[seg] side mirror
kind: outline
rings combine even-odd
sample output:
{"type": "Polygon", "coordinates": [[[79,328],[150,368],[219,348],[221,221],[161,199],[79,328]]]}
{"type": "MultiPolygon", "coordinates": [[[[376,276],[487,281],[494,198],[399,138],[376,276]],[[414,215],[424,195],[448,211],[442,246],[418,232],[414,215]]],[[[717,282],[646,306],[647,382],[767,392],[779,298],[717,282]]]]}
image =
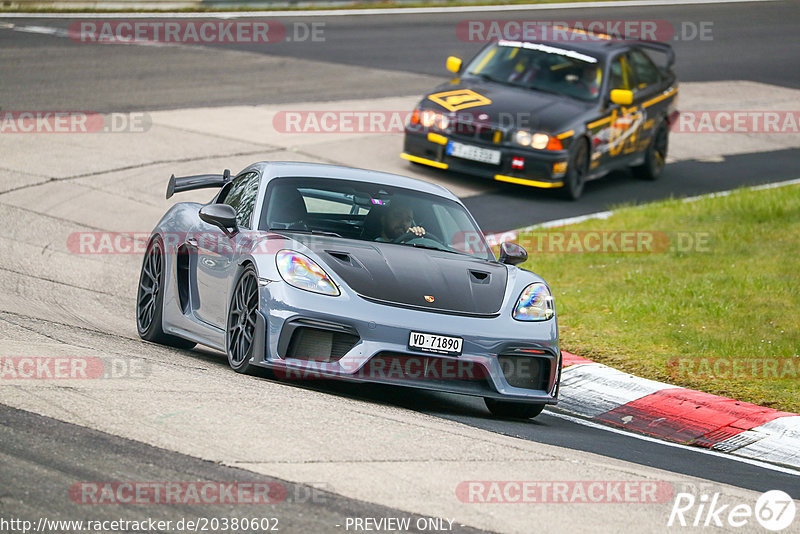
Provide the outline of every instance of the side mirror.
{"type": "Polygon", "coordinates": [[[462,61],[460,58],[453,56],[449,56],[446,61],[446,66],[447,70],[456,74],[460,72],[462,65],[462,61]]]}
{"type": "Polygon", "coordinates": [[[238,230],[235,210],[232,206],[225,204],[210,204],[202,207],[199,212],[199,217],[203,221],[221,228],[226,234],[230,236],[235,234],[238,230]]]}
{"type": "Polygon", "coordinates": [[[620,105],[631,105],[633,101],[633,92],[629,90],[619,89],[613,89],[610,93],[610,99],[612,103],[620,105]]]}
{"type": "Polygon", "coordinates": [[[525,249],[521,246],[515,243],[509,242],[504,242],[500,245],[499,260],[502,264],[515,265],[525,262],[528,258],[528,255],[525,249]]]}

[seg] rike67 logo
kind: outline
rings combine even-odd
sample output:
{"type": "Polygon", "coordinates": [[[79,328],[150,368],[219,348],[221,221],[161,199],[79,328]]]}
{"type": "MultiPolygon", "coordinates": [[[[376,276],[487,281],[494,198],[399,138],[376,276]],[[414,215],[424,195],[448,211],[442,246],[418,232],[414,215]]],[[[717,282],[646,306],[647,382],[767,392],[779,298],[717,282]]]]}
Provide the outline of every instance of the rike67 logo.
{"type": "Polygon", "coordinates": [[[779,532],[791,526],[796,516],[796,504],[788,494],[780,490],[772,490],[764,493],[757,499],[754,506],[748,503],[722,503],[720,493],[704,493],[697,497],[691,493],[677,493],[668,521],[667,526],[714,527],[746,527],[746,531],[752,531],[755,522],[769,531],[779,532]]]}

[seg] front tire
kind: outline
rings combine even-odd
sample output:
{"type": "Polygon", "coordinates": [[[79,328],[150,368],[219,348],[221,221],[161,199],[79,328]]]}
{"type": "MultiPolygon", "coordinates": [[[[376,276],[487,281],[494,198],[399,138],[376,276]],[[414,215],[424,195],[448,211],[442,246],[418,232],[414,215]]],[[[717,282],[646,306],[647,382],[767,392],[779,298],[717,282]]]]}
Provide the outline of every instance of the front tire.
{"type": "Polygon", "coordinates": [[[503,401],[490,398],[483,398],[486,406],[494,417],[512,419],[529,419],[537,416],[544,410],[545,404],[534,404],[509,401],[503,401]]]}
{"type": "Polygon", "coordinates": [[[256,316],[258,312],[259,298],[259,287],[257,275],[253,266],[248,264],[245,268],[235,286],[229,307],[226,332],[226,350],[229,364],[237,373],[251,374],[257,369],[251,363],[253,355],[256,324],[256,316]]]}
{"type": "Polygon", "coordinates": [[[192,349],[197,343],[164,333],[162,329],[163,301],[165,278],[164,246],[160,238],[151,240],[144,255],[137,294],[136,316],[137,320],[137,330],[140,337],[147,341],[183,349],[192,349]]]}
{"type": "Polygon", "coordinates": [[[568,165],[567,172],[564,181],[564,185],[561,190],[562,196],[569,200],[577,200],[582,194],[588,173],[589,153],[587,142],[583,139],[579,139],[575,152],[570,158],[568,165]]]}
{"type": "Polygon", "coordinates": [[[648,147],[645,157],[644,163],[631,169],[635,177],[643,180],[654,181],[659,178],[665,165],[668,147],[668,136],[669,132],[666,123],[662,123],[648,147]]]}

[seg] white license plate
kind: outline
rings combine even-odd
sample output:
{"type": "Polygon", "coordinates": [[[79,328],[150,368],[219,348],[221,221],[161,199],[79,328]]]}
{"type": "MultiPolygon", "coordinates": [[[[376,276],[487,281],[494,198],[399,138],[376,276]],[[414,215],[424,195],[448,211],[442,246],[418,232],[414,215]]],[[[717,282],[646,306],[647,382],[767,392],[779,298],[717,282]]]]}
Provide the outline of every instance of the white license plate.
{"type": "Polygon", "coordinates": [[[408,347],[411,349],[428,352],[451,355],[460,355],[462,351],[463,339],[459,337],[454,337],[410,331],[408,347]]]}
{"type": "Polygon", "coordinates": [[[501,152],[498,150],[487,149],[480,147],[449,141],[447,147],[447,154],[452,156],[490,164],[499,164],[501,160],[501,152]]]}

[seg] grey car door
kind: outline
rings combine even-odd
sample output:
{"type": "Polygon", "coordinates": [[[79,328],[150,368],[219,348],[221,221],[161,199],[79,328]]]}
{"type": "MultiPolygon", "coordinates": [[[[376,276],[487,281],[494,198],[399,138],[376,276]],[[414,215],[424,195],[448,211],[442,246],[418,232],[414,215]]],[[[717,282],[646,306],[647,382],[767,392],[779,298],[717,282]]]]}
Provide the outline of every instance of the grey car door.
{"type": "MultiPolygon", "coordinates": [[[[230,239],[220,228],[202,222],[195,243],[197,255],[195,278],[199,303],[195,307],[195,314],[201,320],[216,327],[224,328],[226,319],[230,289],[235,282],[237,249],[241,233],[230,239]]],[[[259,174],[255,172],[247,172],[238,176],[221,192],[218,202],[230,205],[236,210],[239,229],[246,232],[252,229],[252,219],[259,183],[259,174]]]]}

